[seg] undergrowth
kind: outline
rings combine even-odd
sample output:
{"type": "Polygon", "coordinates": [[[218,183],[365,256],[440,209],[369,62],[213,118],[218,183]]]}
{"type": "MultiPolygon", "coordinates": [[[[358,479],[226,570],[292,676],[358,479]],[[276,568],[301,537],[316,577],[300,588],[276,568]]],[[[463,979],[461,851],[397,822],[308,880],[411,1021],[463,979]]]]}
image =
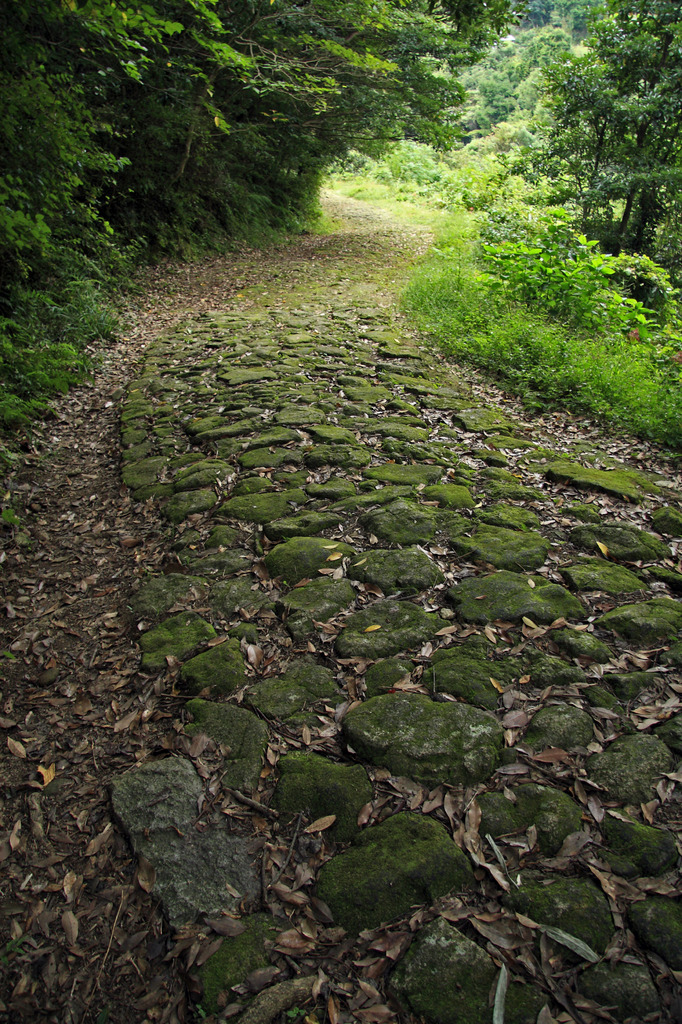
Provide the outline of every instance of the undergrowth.
{"type": "MultiPolygon", "coordinates": [[[[373,202],[392,212],[402,206],[409,220],[433,228],[437,244],[417,269],[403,297],[403,306],[417,328],[429,334],[436,346],[447,356],[476,366],[522,398],[529,408],[559,407],[589,416],[680,453],[682,449],[682,320],[679,298],[664,270],[642,255],[614,257],[597,252],[596,243],[572,231],[561,210],[543,207],[537,198],[521,194],[518,178],[484,169],[447,166],[447,188],[430,176],[425,186],[414,144],[409,148],[409,167],[402,161],[399,176],[395,173],[396,157],[362,167],[362,174],[339,174],[333,185],[345,194],[373,202]],[[455,187],[459,178],[469,186],[474,180],[480,191],[455,187]]],[[[433,153],[423,155],[427,171],[433,166],[433,153]]]]}

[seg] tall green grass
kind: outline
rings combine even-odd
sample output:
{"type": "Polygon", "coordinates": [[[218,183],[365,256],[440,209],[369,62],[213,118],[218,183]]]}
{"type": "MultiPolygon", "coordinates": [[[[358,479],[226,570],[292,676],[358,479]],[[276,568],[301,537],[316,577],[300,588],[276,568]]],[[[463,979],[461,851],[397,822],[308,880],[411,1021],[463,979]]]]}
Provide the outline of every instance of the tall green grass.
{"type": "Polygon", "coordinates": [[[654,350],[624,337],[610,339],[580,335],[527,306],[508,301],[481,281],[473,256],[461,244],[459,258],[445,258],[436,253],[420,265],[403,297],[404,308],[418,328],[426,332],[448,357],[477,366],[520,396],[531,407],[558,406],[602,420],[676,451],[682,451],[682,387],[671,374],[657,364],[654,350]]]}

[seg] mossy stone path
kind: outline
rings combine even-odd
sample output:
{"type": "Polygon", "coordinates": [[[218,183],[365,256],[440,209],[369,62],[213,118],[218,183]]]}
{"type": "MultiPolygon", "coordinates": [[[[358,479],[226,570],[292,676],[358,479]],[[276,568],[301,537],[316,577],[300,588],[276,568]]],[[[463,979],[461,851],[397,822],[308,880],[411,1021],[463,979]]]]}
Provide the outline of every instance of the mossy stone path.
{"type": "Polygon", "coordinates": [[[208,1010],[248,999],[252,989],[240,987],[250,971],[315,973],[324,950],[337,949],[335,995],[351,1018],[372,985],[429,1024],[493,1020],[488,998],[501,961],[511,965],[505,1021],[532,1022],[546,1001],[559,1014],[541,974],[555,969],[563,991],[617,1007],[625,984],[643,1013],[661,1013],[682,949],[676,835],[682,821],[676,790],[682,756],[680,496],[662,461],[654,474],[532,426],[465,372],[429,356],[386,296],[378,264],[361,284],[332,261],[315,285],[255,294],[224,310],[199,315],[152,344],[122,403],[123,479],[136,501],[156,502],[167,532],[167,573],[153,571],[130,603],[131,634],[140,645],[144,683],[167,695],[177,744],[166,759],[159,750],[113,782],[114,807],[135,851],[154,865],[157,893],[174,928],[229,912],[247,927],[201,967],[208,1010]],[[623,969],[574,972],[580,954],[542,930],[553,926],[579,939],[623,969]],[[243,968],[228,950],[245,947],[243,968]]]}

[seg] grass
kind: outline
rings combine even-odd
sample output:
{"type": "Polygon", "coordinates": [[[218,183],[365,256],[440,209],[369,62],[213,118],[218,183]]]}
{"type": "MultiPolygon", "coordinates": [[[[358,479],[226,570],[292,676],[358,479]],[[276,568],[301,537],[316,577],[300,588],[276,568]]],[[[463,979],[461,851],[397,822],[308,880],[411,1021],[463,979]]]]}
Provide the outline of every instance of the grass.
{"type": "Polygon", "coordinates": [[[478,230],[475,216],[463,209],[445,211],[415,200],[405,201],[397,198],[389,185],[367,178],[349,177],[333,180],[334,191],[374,203],[404,223],[434,231],[436,245],[416,269],[402,297],[403,308],[413,322],[448,358],[473,365],[520,397],[532,409],[557,407],[588,415],[614,429],[621,429],[655,442],[677,454],[682,454],[682,388],[676,367],[659,364],[654,347],[637,343],[625,336],[609,337],[579,333],[534,306],[510,301],[483,281],[476,257],[478,230]]]}

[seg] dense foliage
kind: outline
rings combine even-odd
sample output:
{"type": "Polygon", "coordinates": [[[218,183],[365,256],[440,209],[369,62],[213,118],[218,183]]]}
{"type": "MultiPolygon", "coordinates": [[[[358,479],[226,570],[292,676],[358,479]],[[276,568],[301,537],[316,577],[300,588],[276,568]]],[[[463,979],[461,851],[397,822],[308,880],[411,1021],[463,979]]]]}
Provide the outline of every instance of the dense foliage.
{"type": "Polygon", "coordinates": [[[303,0],[295,4],[277,0],[154,0],[138,5],[122,0],[17,0],[0,8],[0,365],[0,419],[9,424],[25,421],[54,389],[63,388],[82,366],[84,347],[112,330],[112,321],[103,310],[101,292],[123,276],[141,250],[181,252],[228,237],[301,227],[314,209],[320,176],[327,163],[351,146],[375,151],[405,133],[441,146],[452,139],[461,90],[452,73],[483,53],[511,15],[511,0],[490,0],[485,6],[469,0],[303,0]]]}
{"type": "Polygon", "coordinates": [[[586,53],[567,55],[546,70],[551,125],[543,145],[531,160],[532,166],[552,181],[554,199],[575,209],[583,231],[593,235],[609,252],[644,252],[655,256],[677,273],[682,269],[682,223],[679,197],[682,185],[682,142],[680,108],[682,97],[682,6],[674,0],[607,0],[603,15],[596,21],[586,53]]]}

